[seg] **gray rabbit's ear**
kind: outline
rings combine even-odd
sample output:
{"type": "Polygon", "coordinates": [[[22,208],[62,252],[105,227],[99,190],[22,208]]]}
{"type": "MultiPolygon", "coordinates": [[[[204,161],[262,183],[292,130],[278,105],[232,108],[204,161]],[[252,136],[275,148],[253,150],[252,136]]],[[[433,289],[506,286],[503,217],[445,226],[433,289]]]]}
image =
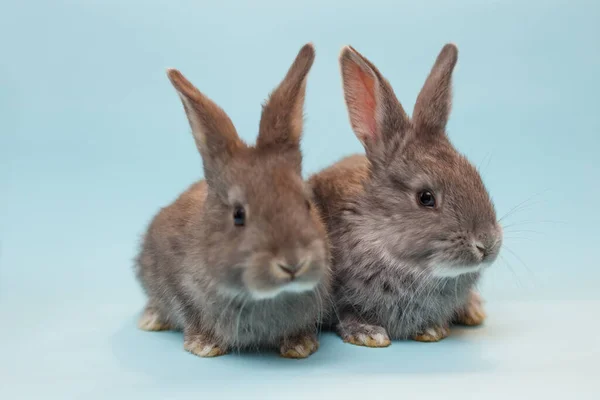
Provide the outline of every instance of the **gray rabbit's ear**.
{"type": "Polygon", "coordinates": [[[228,161],[233,157],[236,152],[246,146],[240,139],[232,122],[224,111],[196,88],[176,69],[168,69],[167,74],[171,82],[177,91],[181,99],[192,130],[196,145],[202,156],[206,180],[211,184],[228,161]]]}
{"type": "Polygon", "coordinates": [[[314,46],[309,43],[302,47],[297,56],[280,85],[273,91],[264,105],[260,123],[259,135],[257,141],[257,148],[275,148],[279,150],[285,150],[290,149],[299,151],[303,125],[303,111],[307,77],[315,58],[314,46]]]}
{"type": "Polygon", "coordinates": [[[452,95],[451,84],[452,73],[456,64],[458,56],[458,48],[453,44],[446,44],[440,52],[430,73],[417,99],[413,114],[413,121],[417,130],[421,132],[438,133],[443,133],[450,116],[452,95]]]}
{"type": "Polygon", "coordinates": [[[410,126],[410,121],[388,82],[373,64],[352,47],[347,46],[342,49],[340,56],[340,64],[343,84],[344,96],[353,130],[365,148],[370,161],[384,160],[387,156],[386,152],[396,147],[396,142],[402,141],[410,126]]]}

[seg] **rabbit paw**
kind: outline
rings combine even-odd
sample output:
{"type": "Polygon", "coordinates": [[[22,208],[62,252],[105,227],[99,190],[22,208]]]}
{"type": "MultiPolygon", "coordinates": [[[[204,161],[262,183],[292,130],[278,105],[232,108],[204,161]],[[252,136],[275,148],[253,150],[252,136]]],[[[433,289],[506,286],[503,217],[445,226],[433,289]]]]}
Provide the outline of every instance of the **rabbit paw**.
{"type": "Polygon", "coordinates": [[[437,326],[435,327],[431,327],[426,329],[422,332],[414,336],[413,340],[421,342],[437,342],[445,338],[449,335],[450,331],[449,327],[445,326],[437,326]]]}
{"type": "Polygon", "coordinates": [[[454,322],[457,324],[469,326],[477,326],[483,324],[486,317],[486,314],[483,307],[483,302],[481,297],[478,293],[473,291],[470,295],[469,299],[466,305],[464,306],[458,311],[454,322]]]}
{"type": "Polygon", "coordinates": [[[289,338],[285,338],[280,348],[280,355],[285,358],[290,358],[297,359],[306,358],[318,350],[319,346],[318,340],[314,334],[303,334],[305,335],[300,335],[289,338]]]}
{"type": "Polygon", "coordinates": [[[138,325],[139,329],[146,331],[160,331],[171,330],[172,328],[170,324],[164,321],[157,309],[153,307],[146,307],[144,311],[138,321],[138,325]]]}
{"type": "Polygon", "coordinates": [[[225,349],[217,344],[212,340],[206,336],[201,334],[197,334],[193,335],[185,335],[184,340],[184,349],[189,352],[197,356],[202,357],[214,357],[223,355],[227,353],[226,349],[225,349]]]}
{"type": "Polygon", "coordinates": [[[380,347],[385,347],[390,346],[391,342],[385,328],[378,326],[354,322],[350,324],[341,324],[339,331],[344,342],[360,346],[373,347],[375,348],[380,347]]]}

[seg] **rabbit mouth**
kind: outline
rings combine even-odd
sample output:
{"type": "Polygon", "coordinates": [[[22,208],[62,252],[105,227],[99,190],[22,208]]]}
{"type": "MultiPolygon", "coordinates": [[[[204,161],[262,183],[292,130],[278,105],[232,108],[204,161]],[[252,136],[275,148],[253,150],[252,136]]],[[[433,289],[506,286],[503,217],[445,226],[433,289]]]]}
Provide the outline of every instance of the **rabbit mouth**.
{"type": "Polygon", "coordinates": [[[439,264],[433,267],[433,276],[440,278],[456,278],[460,276],[468,274],[477,273],[481,271],[484,266],[483,264],[471,265],[457,265],[439,264]]]}
{"type": "Polygon", "coordinates": [[[251,296],[256,300],[263,300],[272,299],[284,293],[295,294],[309,292],[313,291],[317,284],[317,282],[290,281],[290,282],[280,286],[271,290],[255,290],[251,291],[251,296]]]}

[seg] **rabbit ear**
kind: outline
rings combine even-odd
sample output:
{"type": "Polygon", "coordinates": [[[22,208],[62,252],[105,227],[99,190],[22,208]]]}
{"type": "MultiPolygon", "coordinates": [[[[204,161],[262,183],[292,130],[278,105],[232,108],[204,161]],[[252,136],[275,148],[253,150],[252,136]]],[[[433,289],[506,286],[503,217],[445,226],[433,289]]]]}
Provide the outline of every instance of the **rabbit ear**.
{"type": "Polygon", "coordinates": [[[290,149],[299,150],[300,140],[303,124],[303,109],[307,76],[314,61],[315,53],[314,46],[310,43],[302,47],[285,77],[278,87],[273,91],[264,105],[260,123],[259,135],[257,141],[257,148],[266,148],[275,147],[279,149],[290,149]]]}
{"type": "Polygon", "coordinates": [[[451,108],[451,81],[452,73],[457,61],[458,53],[457,47],[453,44],[446,44],[441,51],[417,99],[413,115],[413,120],[417,129],[432,132],[443,132],[448,121],[451,108]]]}
{"type": "Polygon", "coordinates": [[[351,125],[356,135],[366,149],[369,159],[373,161],[386,158],[386,152],[395,147],[398,142],[403,140],[405,134],[410,125],[410,121],[396,97],[389,83],[372,63],[350,46],[346,46],[341,50],[340,62],[345,100],[349,114],[351,125]]]}
{"type": "Polygon", "coordinates": [[[197,89],[176,69],[168,69],[167,74],[171,82],[177,91],[181,99],[190,124],[197,147],[202,156],[205,173],[205,177],[209,183],[236,152],[245,145],[239,138],[231,120],[223,110],[197,89]]]}

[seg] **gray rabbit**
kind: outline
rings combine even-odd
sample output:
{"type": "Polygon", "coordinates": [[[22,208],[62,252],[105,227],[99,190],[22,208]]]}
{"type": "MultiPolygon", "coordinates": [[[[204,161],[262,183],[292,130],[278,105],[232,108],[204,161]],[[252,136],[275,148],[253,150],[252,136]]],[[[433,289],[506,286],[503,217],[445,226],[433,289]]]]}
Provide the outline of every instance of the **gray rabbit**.
{"type": "Polygon", "coordinates": [[[373,347],[389,346],[391,339],[412,339],[422,341],[437,341],[447,336],[451,322],[479,325],[485,317],[480,298],[473,289],[483,269],[496,259],[502,242],[502,230],[496,219],[494,207],[477,170],[451,144],[445,131],[451,107],[451,75],[457,60],[458,50],[449,43],[441,51],[417,99],[412,119],[406,114],[388,82],[373,64],[351,47],[344,47],[340,57],[344,93],[352,128],[366,150],[366,156],[359,155],[348,157],[310,178],[317,204],[326,222],[332,247],[334,282],[334,296],[338,315],[337,330],[345,342],[373,347]]]}
{"type": "Polygon", "coordinates": [[[283,81],[270,96],[263,109],[256,146],[248,146],[240,140],[231,121],[225,112],[199,91],[177,70],[170,69],[167,74],[181,99],[203,162],[205,180],[195,183],[169,206],[162,209],[150,224],[136,263],[136,273],[149,299],[138,324],[141,329],[152,331],[172,329],[183,330],[185,350],[199,356],[210,357],[221,355],[233,349],[277,347],[284,357],[305,358],[318,349],[317,327],[326,311],[325,302],[330,286],[329,245],[324,224],[313,205],[309,186],[302,180],[300,147],[306,79],[315,57],[313,45],[309,44],[302,48],[283,81]]]}

